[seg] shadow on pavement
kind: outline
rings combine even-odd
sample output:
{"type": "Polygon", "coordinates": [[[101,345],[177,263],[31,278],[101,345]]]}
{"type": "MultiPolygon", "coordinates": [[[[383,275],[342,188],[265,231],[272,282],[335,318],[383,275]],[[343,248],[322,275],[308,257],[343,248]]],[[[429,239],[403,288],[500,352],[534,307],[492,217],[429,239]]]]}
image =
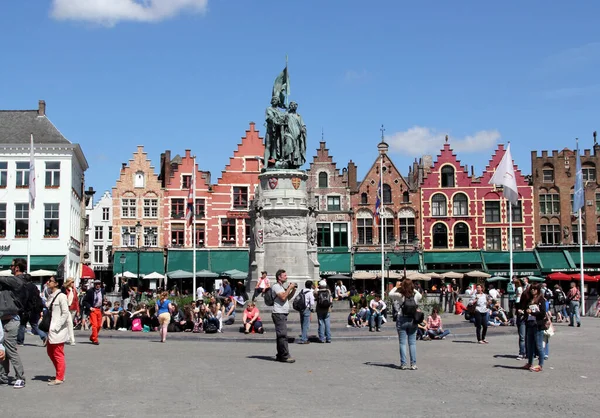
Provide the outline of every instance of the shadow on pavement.
{"type": "Polygon", "coordinates": [[[370,366],[383,367],[395,369],[399,369],[399,366],[395,364],[391,363],[386,363],[370,362],[366,362],[363,364],[370,366]]]}
{"type": "Polygon", "coordinates": [[[511,369],[516,370],[524,370],[523,367],[524,366],[515,366],[499,365],[495,365],[492,367],[497,368],[511,369]]]}
{"type": "Polygon", "coordinates": [[[257,359],[267,361],[277,362],[277,360],[272,356],[263,356],[256,355],[252,356],[248,356],[245,358],[252,359],[257,359]]]}
{"type": "Polygon", "coordinates": [[[498,354],[497,354],[492,357],[497,358],[503,358],[514,359],[517,357],[514,355],[498,354]]]}
{"type": "Polygon", "coordinates": [[[42,381],[47,382],[51,379],[55,377],[54,376],[42,375],[37,375],[30,379],[33,381],[42,381]]]}
{"type": "Polygon", "coordinates": [[[452,343],[456,343],[473,344],[478,344],[474,341],[464,340],[452,340],[452,343]]]}

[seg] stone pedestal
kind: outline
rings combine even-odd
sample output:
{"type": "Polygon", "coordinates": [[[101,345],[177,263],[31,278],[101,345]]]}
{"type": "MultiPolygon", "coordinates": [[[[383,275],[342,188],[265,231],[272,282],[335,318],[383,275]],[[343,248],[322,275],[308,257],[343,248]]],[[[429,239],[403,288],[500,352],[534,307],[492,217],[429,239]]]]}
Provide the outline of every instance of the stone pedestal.
{"type": "Polygon", "coordinates": [[[248,290],[253,290],[262,270],[267,271],[269,279],[274,279],[277,269],[286,269],[289,281],[301,284],[300,288],[304,288],[303,283],[307,280],[319,280],[319,266],[317,258],[316,236],[316,211],[309,199],[306,187],[307,174],[303,170],[289,169],[266,169],[259,177],[259,185],[256,191],[251,214],[253,230],[253,239],[250,246],[250,268],[252,280],[248,290]]]}

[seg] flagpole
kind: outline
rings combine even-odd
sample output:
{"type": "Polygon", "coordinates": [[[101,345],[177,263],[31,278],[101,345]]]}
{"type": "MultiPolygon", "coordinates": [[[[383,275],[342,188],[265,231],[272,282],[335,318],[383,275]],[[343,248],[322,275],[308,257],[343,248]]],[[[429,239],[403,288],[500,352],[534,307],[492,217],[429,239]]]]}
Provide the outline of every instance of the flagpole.
{"type": "Polygon", "coordinates": [[[379,189],[380,197],[380,222],[381,232],[380,236],[381,246],[381,295],[382,299],[384,298],[385,288],[384,263],[385,265],[384,242],[385,241],[384,234],[384,225],[385,219],[383,216],[384,211],[383,188],[383,162],[384,154],[381,154],[380,161],[380,191],[379,189]]]}
{"type": "Polygon", "coordinates": [[[513,219],[512,212],[512,204],[510,201],[506,200],[507,203],[509,208],[509,281],[512,281],[513,273],[513,238],[512,223],[513,219]]]}
{"type": "Polygon", "coordinates": [[[29,183],[29,199],[28,222],[27,252],[27,272],[30,273],[31,271],[31,239],[33,231],[32,230],[32,213],[34,209],[35,205],[35,169],[34,144],[33,133],[30,137],[31,142],[30,153],[29,183]]]}
{"type": "Polygon", "coordinates": [[[580,262],[580,272],[581,300],[581,316],[585,316],[585,312],[586,312],[585,308],[584,285],[584,261],[583,250],[582,227],[582,212],[580,208],[578,211],[578,238],[579,242],[580,262]]]}
{"type": "Polygon", "coordinates": [[[196,291],[197,287],[196,276],[197,265],[196,258],[196,243],[197,239],[196,234],[196,185],[195,183],[197,170],[196,169],[196,159],[195,155],[193,161],[192,184],[193,205],[192,214],[192,229],[193,251],[193,288],[192,290],[195,300],[197,296],[196,291]]]}

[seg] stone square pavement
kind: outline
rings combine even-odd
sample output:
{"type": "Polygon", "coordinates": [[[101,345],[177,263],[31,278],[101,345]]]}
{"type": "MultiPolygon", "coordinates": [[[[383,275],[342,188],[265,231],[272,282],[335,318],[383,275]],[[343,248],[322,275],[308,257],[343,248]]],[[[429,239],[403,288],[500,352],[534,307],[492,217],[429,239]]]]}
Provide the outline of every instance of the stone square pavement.
{"type": "Polygon", "coordinates": [[[488,346],[475,344],[474,328],[443,341],[417,342],[418,371],[398,370],[399,352],[397,339],[351,340],[334,340],[332,344],[289,345],[296,364],[284,364],[273,361],[276,346],[273,340],[249,344],[235,341],[169,340],[164,344],[157,342],[158,338],[132,339],[102,338],[100,346],[94,346],[79,336],[77,346],[66,346],[67,366],[66,383],[57,387],[50,387],[45,383],[54,372],[45,350],[35,336],[27,335],[25,346],[19,349],[26,369],[27,387],[20,390],[0,385],[0,409],[2,417],[64,417],[80,415],[99,417],[183,417],[192,416],[215,417],[230,416],[263,417],[285,416],[296,417],[387,417],[398,416],[421,417],[476,417],[499,416],[522,417],[598,417],[600,404],[596,391],[599,383],[600,319],[584,318],[581,329],[556,324],[557,331],[550,344],[550,358],[540,374],[518,369],[525,362],[515,360],[517,336],[512,332],[490,333],[488,346]]]}

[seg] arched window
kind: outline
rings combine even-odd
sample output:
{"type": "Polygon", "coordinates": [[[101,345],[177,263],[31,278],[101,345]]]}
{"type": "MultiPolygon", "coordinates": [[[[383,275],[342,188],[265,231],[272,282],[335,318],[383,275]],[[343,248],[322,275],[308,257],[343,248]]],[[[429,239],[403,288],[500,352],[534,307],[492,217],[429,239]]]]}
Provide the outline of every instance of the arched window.
{"type": "Polygon", "coordinates": [[[445,224],[438,223],[433,226],[433,248],[448,248],[448,243],[447,228],[445,224]]]}
{"type": "Polygon", "coordinates": [[[442,193],[438,193],[432,196],[432,216],[447,216],[447,203],[446,198],[442,193]]]}
{"type": "Polygon", "coordinates": [[[320,172],[318,178],[318,187],[321,188],[327,188],[328,186],[328,176],[326,172],[320,172]]]}
{"type": "Polygon", "coordinates": [[[357,225],[358,239],[357,243],[364,245],[373,244],[373,218],[372,214],[368,211],[364,210],[360,210],[357,214],[357,225]]]}
{"type": "Polygon", "coordinates": [[[596,169],[594,164],[592,163],[584,163],[582,167],[583,182],[584,181],[595,181],[596,179],[596,169]]]}
{"type": "Polygon", "coordinates": [[[462,193],[457,193],[453,198],[453,216],[468,216],[468,199],[466,195],[462,193]]]}
{"type": "Polygon", "coordinates": [[[361,204],[368,204],[368,194],[363,192],[361,195],[361,204]]]}
{"type": "Polygon", "coordinates": [[[402,195],[403,197],[402,202],[405,203],[409,203],[410,201],[410,196],[408,191],[404,191],[402,195]]]}
{"type": "Polygon", "coordinates": [[[454,187],[455,184],[454,179],[454,168],[451,166],[445,165],[441,170],[441,187],[454,187]]]}
{"type": "Polygon", "coordinates": [[[383,187],[383,203],[386,204],[391,204],[392,202],[392,192],[391,188],[388,184],[384,184],[383,187]]]}
{"type": "Polygon", "coordinates": [[[408,208],[404,208],[399,211],[398,215],[399,225],[399,238],[401,243],[408,243],[412,242],[415,237],[415,214],[413,210],[408,208]]]}
{"type": "Polygon", "coordinates": [[[465,223],[459,222],[454,227],[454,248],[469,248],[469,232],[468,227],[465,223]]]}

